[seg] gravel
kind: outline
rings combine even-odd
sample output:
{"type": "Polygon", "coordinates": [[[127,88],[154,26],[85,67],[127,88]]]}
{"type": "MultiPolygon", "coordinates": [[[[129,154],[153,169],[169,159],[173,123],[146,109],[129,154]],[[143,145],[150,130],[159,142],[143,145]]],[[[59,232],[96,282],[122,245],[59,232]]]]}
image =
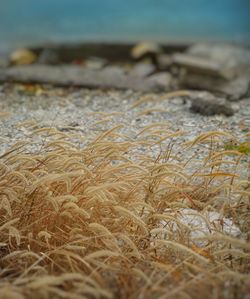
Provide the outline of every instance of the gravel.
{"type": "MultiPolygon", "coordinates": [[[[164,94],[149,94],[143,95],[139,92],[127,91],[108,90],[104,91],[100,90],[51,88],[47,87],[42,89],[39,87],[31,92],[18,85],[6,85],[1,87],[0,92],[0,112],[10,112],[10,117],[0,117],[0,154],[3,154],[11,145],[20,140],[34,141],[33,150],[36,150],[39,146],[39,138],[30,135],[31,130],[23,126],[16,127],[19,123],[30,120],[35,120],[39,127],[55,127],[63,132],[80,133],[85,140],[82,145],[92,139],[98,134],[119,124],[124,126],[118,131],[125,134],[130,138],[135,139],[138,133],[147,125],[158,122],[166,122],[169,124],[168,128],[173,132],[180,130],[185,130],[185,135],[173,139],[177,145],[183,142],[191,140],[201,133],[217,130],[227,132],[236,137],[240,141],[246,141],[244,135],[249,132],[250,124],[250,110],[249,99],[244,99],[232,105],[236,112],[233,116],[227,117],[222,115],[206,116],[190,112],[191,102],[178,97],[167,99],[164,94]],[[143,96],[147,100],[140,105],[132,109],[131,106],[143,96]],[[148,109],[156,109],[143,115],[139,113],[148,109]],[[99,125],[95,122],[102,121],[99,125]]],[[[195,152],[197,160],[204,154],[207,149],[204,148],[204,153],[200,149],[195,152]]],[[[183,153],[179,153],[179,158],[183,159],[183,153]]],[[[192,152],[185,151],[186,156],[192,152]]],[[[156,154],[152,148],[152,154],[156,154]]],[[[169,141],[164,144],[167,146],[169,141]]]]}

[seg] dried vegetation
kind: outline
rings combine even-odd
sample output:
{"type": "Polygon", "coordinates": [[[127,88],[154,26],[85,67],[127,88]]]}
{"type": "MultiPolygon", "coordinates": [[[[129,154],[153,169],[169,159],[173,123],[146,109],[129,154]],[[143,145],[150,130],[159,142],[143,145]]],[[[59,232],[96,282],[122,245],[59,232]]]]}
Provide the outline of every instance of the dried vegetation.
{"type": "Polygon", "coordinates": [[[120,126],[107,131],[80,146],[82,136],[73,136],[50,128],[36,129],[33,134],[41,136],[45,140],[39,151],[32,152],[26,142],[20,142],[0,157],[0,298],[22,299],[27,298],[149,298],[242,298],[249,290],[249,268],[250,246],[248,242],[250,185],[248,178],[239,176],[237,172],[240,167],[246,167],[247,155],[235,149],[225,149],[222,145],[227,135],[221,132],[212,132],[201,135],[191,142],[182,144],[178,157],[173,143],[181,132],[171,132],[162,124],[158,123],[143,129],[133,140],[119,133],[120,126]],[[207,229],[201,234],[192,234],[194,227],[182,219],[183,211],[191,211],[202,218],[207,229]],[[194,163],[195,153],[200,147],[208,149],[204,158],[194,163]],[[188,159],[179,159],[185,151],[194,152],[188,159]],[[219,216],[213,222],[207,215],[215,211],[219,216]],[[223,227],[229,218],[232,224],[232,231],[223,227]],[[152,154],[152,148],[158,148],[158,154],[152,154]]]}

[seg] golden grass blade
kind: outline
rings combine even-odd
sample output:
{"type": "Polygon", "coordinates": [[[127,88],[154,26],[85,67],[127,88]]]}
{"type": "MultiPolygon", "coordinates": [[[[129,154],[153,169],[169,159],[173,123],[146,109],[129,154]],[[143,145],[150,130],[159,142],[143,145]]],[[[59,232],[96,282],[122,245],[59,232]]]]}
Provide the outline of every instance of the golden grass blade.
{"type": "Polygon", "coordinates": [[[209,261],[210,260],[201,255],[197,253],[188,247],[176,242],[165,240],[156,240],[156,246],[163,245],[167,247],[169,247],[176,250],[192,256],[199,261],[203,263],[208,263],[209,261]]]}
{"type": "Polygon", "coordinates": [[[148,231],[145,223],[141,220],[139,216],[137,216],[132,212],[125,208],[120,206],[117,206],[113,207],[114,211],[119,213],[120,215],[126,217],[124,218],[129,218],[130,220],[134,222],[141,228],[142,232],[146,235],[148,234],[148,231]]]}

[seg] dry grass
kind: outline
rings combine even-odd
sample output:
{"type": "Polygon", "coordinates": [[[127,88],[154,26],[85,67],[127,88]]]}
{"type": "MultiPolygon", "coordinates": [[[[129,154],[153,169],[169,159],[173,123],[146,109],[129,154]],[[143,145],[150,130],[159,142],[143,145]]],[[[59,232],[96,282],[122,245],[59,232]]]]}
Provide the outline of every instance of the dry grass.
{"type": "Polygon", "coordinates": [[[179,163],[173,149],[173,140],[179,133],[168,132],[164,124],[156,124],[146,128],[138,133],[137,140],[129,140],[118,133],[120,126],[105,132],[81,148],[71,141],[70,136],[61,133],[52,128],[36,130],[35,134],[47,134],[46,141],[40,151],[32,154],[25,143],[19,143],[0,157],[0,298],[22,299],[27,298],[174,298],[242,298],[249,290],[249,245],[247,238],[249,227],[249,179],[236,176],[237,171],[246,155],[234,150],[224,150],[221,144],[227,136],[218,132],[213,132],[200,136],[190,143],[183,144],[182,153],[202,147],[209,146],[205,159],[195,164],[192,174],[186,168],[192,164],[192,158],[179,163]],[[207,223],[208,231],[198,240],[191,237],[193,228],[179,218],[184,209],[192,209],[207,223]],[[225,217],[230,218],[241,231],[240,236],[234,236],[223,229],[225,217]],[[215,225],[205,214],[210,211],[220,212],[220,218],[215,225]],[[150,155],[150,149],[157,146],[159,151],[157,156],[150,155]],[[147,150],[142,154],[138,149],[143,147],[147,150]],[[168,148],[162,144],[169,140],[168,148]],[[228,166],[231,170],[226,172],[224,166],[228,166]]]}

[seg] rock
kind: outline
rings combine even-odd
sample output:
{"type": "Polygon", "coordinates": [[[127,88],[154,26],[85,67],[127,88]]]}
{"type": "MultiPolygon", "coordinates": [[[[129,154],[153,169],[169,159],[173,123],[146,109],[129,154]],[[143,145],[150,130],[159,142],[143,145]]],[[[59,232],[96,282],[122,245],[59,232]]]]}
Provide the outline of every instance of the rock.
{"type": "Polygon", "coordinates": [[[161,70],[165,70],[171,67],[172,63],[173,63],[172,58],[170,55],[166,54],[162,53],[164,54],[159,54],[157,58],[158,62],[158,65],[161,70]]]}
{"type": "Polygon", "coordinates": [[[148,76],[153,73],[156,69],[154,65],[149,63],[146,63],[140,62],[136,64],[135,65],[131,71],[130,72],[130,76],[140,77],[143,78],[148,76]]]}
{"type": "Polygon", "coordinates": [[[60,59],[58,53],[53,49],[43,49],[38,58],[38,60],[37,62],[41,64],[46,64],[55,65],[60,63],[60,59]]]}
{"type": "Polygon", "coordinates": [[[232,116],[234,113],[234,111],[230,104],[223,98],[218,98],[209,93],[205,92],[201,92],[194,94],[194,95],[191,99],[191,105],[190,110],[193,112],[198,113],[202,115],[209,116],[220,114],[227,116],[232,116]]]}
{"type": "Polygon", "coordinates": [[[250,79],[245,76],[238,77],[234,79],[229,81],[221,78],[215,78],[210,76],[206,76],[188,73],[187,73],[180,79],[180,85],[185,88],[197,89],[201,90],[205,90],[218,93],[232,101],[235,101],[240,99],[247,95],[249,88],[250,79]]]}
{"type": "Polygon", "coordinates": [[[224,69],[224,68],[223,64],[217,62],[207,58],[199,57],[193,55],[177,53],[173,55],[172,60],[173,63],[178,66],[186,69],[188,72],[197,74],[206,75],[219,78],[228,79],[232,79],[235,75],[233,71],[233,70],[224,69]]]}
{"type": "Polygon", "coordinates": [[[208,59],[217,63],[228,69],[232,69],[240,75],[244,72],[247,72],[249,75],[250,67],[250,50],[246,48],[234,45],[222,44],[196,44],[188,48],[187,53],[200,58],[208,59]]]}
{"type": "Polygon", "coordinates": [[[220,91],[227,95],[227,99],[231,101],[236,101],[242,98],[247,95],[248,91],[249,93],[250,78],[242,76],[239,76],[233,80],[220,86],[221,87],[217,90],[220,91]]]}
{"type": "Polygon", "coordinates": [[[148,80],[152,81],[153,82],[157,85],[159,89],[163,91],[166,90],[170,90],[172,83],[172,75],[171,77],[170,73],[164,72],[160,72],[155,74],[154,74],[149,77],[148,76],[148,80]]]}
{"type": "Polygon", "coordinates": [[[185,66],[187,70],[186,74],[182,77],[181,84],[184,87],[210,91],[219,93],[224,96],[226,96],[228,100],[235,101],[247,96],[249,91],[250,79],[250,50],[246,48],[231,45],[215,44],[197,44],[190,47],[187,51],[188,56],[180,57],[177,56],[177,62],[185,66]],[[192,69],[192,65],[195,60],[202,62],[203,70],[211,71],[206,73],[197,72],[197,70],[192,69]],[[216,73],[221,76],[215,77],[216,73]],[[208,67],[203,67],[207,65],[208,67]],[[209,61],[210,67],[208,64],[209,61]]]}
{"type": "Polygon", "coordinates": [[[241,64],[245,65],[246,63],[250,66],[250,53],[249,49],[240,46],[227,44],[209,44],[199,43],[191,46],[186,52],[196,56],[207,58],[223,63],[232,65],[236,62],[237,64],[241,64]]]}
{"type": "Polygon", "coordinates": [[[85,61],[84,66],[90,69],[97,70],[101,69],[107,65],[108,63],[108,61],[106,59],[97,57],[90,57],[86,60],[85,61]]]}
{"type": "Polygon", "coordinates": [[[25,49],[18,49],[11,53],[9,60],[10,58],[10,63],[13,65],[26,65],[34,63],[37,59],[37,55],[33,52],[31,50],[25,49]]]}

